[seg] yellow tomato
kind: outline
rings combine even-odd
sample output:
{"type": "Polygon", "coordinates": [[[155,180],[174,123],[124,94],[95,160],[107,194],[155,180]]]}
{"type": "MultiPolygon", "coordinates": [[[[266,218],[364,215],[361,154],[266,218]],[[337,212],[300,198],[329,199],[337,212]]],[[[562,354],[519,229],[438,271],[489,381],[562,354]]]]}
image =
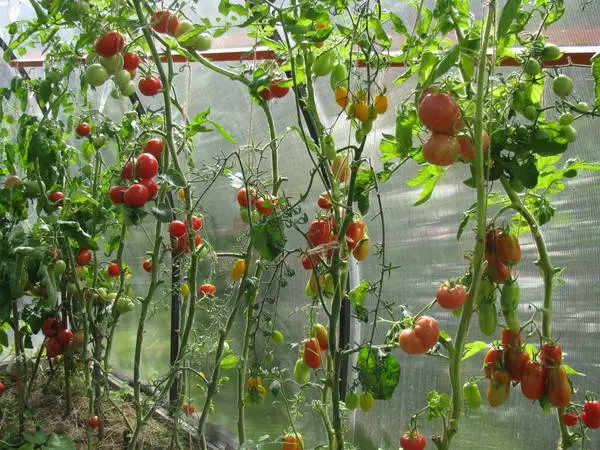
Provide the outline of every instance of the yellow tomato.
{"type": "Polygon", "coordinates": [[[374,107],[377,113],[379,114],[383,114],[387,111],[388,107],[388,99],[386,95],[380,94],[375,97],[374,102],[374,107]]]}
{"type": "Polygon", "coordinates": [[[177,191],[177,193],[179,200],[184,201],[185,199],[185,190],[183,188],[179,188],[177,191]]]}
{"type": "Polygon", "coordinates": [[[246,268],[246,263],[244,259],[237,259],[234,263],[231,273],[232,273],[232,278],[234,281],[238,281],[242,278],[246,268]]]}
{"type": "Polygon", "coordinates": [[[362,122],[366,122],[369,118],[369,110],[368,105],[364,102],[359,102],[354,104],[354,114],[357,119],[362,122]]]}
{"type": "Polygon", "coordinates": [[[335,98],[336,103],[342,108],[346,108],[346,107],[348,103],[348,90],[343,86],[339,86],[337,87],[336,87],[334,92],[335,98]]]}
{"type": "Polygon", "coordinates": [[[183,297],[187,297],[189,296],[191,292],[189,284],[186,282],[185,282],[181,285],[180,289],[180,293],[183,297]]]}

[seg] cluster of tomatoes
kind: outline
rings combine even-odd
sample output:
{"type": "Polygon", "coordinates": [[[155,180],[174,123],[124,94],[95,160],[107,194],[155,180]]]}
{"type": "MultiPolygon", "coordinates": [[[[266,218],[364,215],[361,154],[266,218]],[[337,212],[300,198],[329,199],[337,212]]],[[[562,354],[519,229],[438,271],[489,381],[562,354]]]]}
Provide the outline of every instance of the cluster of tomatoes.
{"type": "Polygon", "coordinates": [[[592,397],[586,401],[581,409],[581,413],[574,407],[570,409],[562,415],[561,420],[568,426],[576,426],[579,420],[588,428],[592,429],[596,429],[600,428],[600,401],[596,400],[595,397],[592,397]]]}
{"type": "Polygon", "coordinates": [[[248,189],[243,187],[238,190],[236,197],[237,202],[240,207],[240,215],[243,222],[256,224],[260,221],[261,217],[266,217],[270,216],[278,205],[279,199],[275,196],[269,193],[258,193],[256,189],[252,187],[248,189]]]}
{"type": "Polygon", "coordinates": [[[509,329],[504,329],[501,346],[491,348],[484,357],[484,374],[490,381],[487,390],[487,398],[490,405],[496,407],[503,404],[506,400],[510,392],[511,382],[520,383],[523,395],[530,400],[538,400],[543,398],[550,405],[561,408],[568,406],[572,397],[572,390],[566,370],[562,365],[562,350],[560,344],[550,342],[544,343],[537,359],[531,359],[529,352],[523,348],[520,333],[515,333],[509,329]]]}
{"type": "Polygon", "coordinates": [[[159,160],[164,149],[164,141],[159,138],[152,138],[145,142],[143,149],[143,153],[136,158],[127,162],[121,170],[121,178],[126,182],[131,182],[131,185],[119,184],[110,188],[109,193],[109,197],[114,204],[123,204],[131,208],[140,208],[157,195],[160,186],[154,181],[154,177],[158,174],[159,168],[159,160]]]}
{"type": "Polygon", "coordinates": [[[42,325],[42,332],[46,338],[44,344],[48,358],[53,358],[63,354],[68,349],[72,342],[74,334],[70,329],[66,328],[58,318],[54,317],[46,318],[42,325]]]}
{"type": "Polygon", "coordinates": [[[263,379],[259,376],[249,376],[246,383],[246,388],[247,394],[246,399],[253,403],[261,403],[264,399],[266,395],[267,391],[263,384],[263,379]]]}
{"type": "Polygon", "coordinates": [[[505,283],[511,279],[511,267],[519,263],[522,255],[518,237],[509,233],[502,229],[493,227],[488,229],[486,234],[485,251],[485,259],[487,263],[487,273],[491,281],[498,283],[505,283]]]}
{"type": "MultiPolygon", "coordinates": [[[[424,91],[419,104],[418,115],[422,123],[432,134],[423,146],[423,156],[429,163],[440,166],[449,166],[458,160],[471,161],[475,159],[475,149],[472,139],[466,134],[457,134],[464,128],[464,120],[460,109],[454,97],[435,88],[431,88],[424,91]]],[[[488,151],[490,144],[490,139],[485,129],[482,135],[483,150],[488,151]]]]}
{"type": "Polygon", "coordinates": [[[182,46],[190,50],[203,51],[210,49],[212,42],[211,36],[205,32],[200,33],[198,32],[194,33],[195,25],[190,21],[186,19],[181,20],[175,13],[167,10],[154,12],[150,19],[150,24],[153,30],[162,34],[168,34],[177,39],[182,46]]]}
{"type": "Polygon", "coordinates": [[[439,338],[440,332],[439,326],[437,320],[429,316],[419,316],[414,322],[413,326],[406,328],[399,333],[399,342],[400,348],[409,354],[414,355],[424,354],[435,346],[439,338]]]}
{"type": "MultiPolygon", "coordinates": [[[[187,254],[190,250],[188,236],[188,228],[186,222],[179,220],[172,220],[169,225],[169,232],[171,237],[175,239],[177,243],[174,249],[176,253],[186,252],[187,254]]],[[[202,242],[202,238],[199,232],[203,226],[203,217],[193,215],[191,221],[192,228],[195,233],[193,243],[194,241],[194,249],[198,248],[202,242]]],[[[152,269],[151,261],[146,260],[144,267],[149,273],[152,269]]]]}

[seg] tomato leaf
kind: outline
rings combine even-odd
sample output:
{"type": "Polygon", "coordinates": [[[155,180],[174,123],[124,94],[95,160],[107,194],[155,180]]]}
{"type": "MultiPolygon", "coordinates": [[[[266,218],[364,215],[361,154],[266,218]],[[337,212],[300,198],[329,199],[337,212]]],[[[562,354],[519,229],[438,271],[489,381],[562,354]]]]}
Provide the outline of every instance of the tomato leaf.
{"type": "Polygon", "coordinates": [[[564,364],[562,364],[562,366],[567,374],[567,375],[571,375],[586,376],[586,374],[579,372],[575,369],[568,365],[564,364]]]}
{"type": "Polygon", "coordinates": [[[85,248],[92,250],[97,250],[99,247],[96,241],[88,234],[82,229],[79,223],[71,221],[59,221],[57,222],[63,233],[68,237],[74,240],[78,243],[80,247],[85,248]]]}
{"type": "Polygon", "coordinates": [[[443,417],[449,409],[451,404],[449,395],[444,393],[441,394],[436,391],[433,391],[428,394],[427,398],[428,406],[428,415],[429,421],[437,417],[443,417]]]}
{"type": "Polygon", "coordinates": [[[453,67],[455,66],[458,61],[460,54],[460,49],[459,45],[455,45],[444,53],[441,59],[437,64],[433,70],[425,86],[425,87],[432,83],[445,74],[453,67]]]}
{"type": "Polygon", "coordinates": [[[419,78],[419,88],[426,88],[431,82],[432,75],[434,70],[438,63],[439,57],[430,51],[427,51],[422,54],[421,63],[419,69],[418,80],[419,78]]]}
{"type": "Polygon", "coordinates": [[[372,283],[367,280],[362,280],[357,286],[350,291],[348,297],[353,308],[357,320],[368,323],[368,310],[363,306],[368,292],[372,291],[373,287],[372,283]]]}
{"type": "Polygon", "coordinates": [[[237,142],[225,128],[224,126],[212,120],[207,120],[207,122],[211,124],[219,133],[224,138],[233,144],[237,144],[237,142]]]}
{"type": "Polygon", "coordinates": [[[395,139],[396,143],[396,155],[400,158],[407,157],[413,147],[413,136],[417,128],[418,121],[416,111],[414,108],[409,109],[404,106],[398,112],[396,119],[395,139]]]}
{"type": "Polygon", "coordinates": [[[286,239],[283,230],[283,226],[281,221],[275,217],[271,217],[264,223],[260,223],[252,226],[251,235],[254,247],[261,255],[264,258],[271,261],[273,260],[282,253],[285,247],[286,239]]]}
{"type": "Polygon", "coordinates": [[[220,368],[223,370],[229,370],[231,369],[236,368],[240,358],[239,355],[229,355],[220,360],[220,368]]]}
{"type": "Polygon", "coordinates": [[[373,348],[369,345],[365,345],[360,349],[357,362],[358,378],[361,384],[363,391],[372,393],[375,399],[386,400],[391,398],[399,382],[401,368],[399,363],[393,355],[381,351],[373,348]]]}
{"type": "Polygon", "coordinates": [[[415,177],[405,183],[406,185],[411,187],[422,186],[423,188],[417,200],[412,206],[419,206],[429,200],[438,181],[445,172],[443,168],[433,165],[425,165],[415,177]]]}
{"type": "Polygon", "coordinates": [[[504,6],[502,10],[498,24],[497,37],[498,35],[499,42],[501,42],[506,38],[509,33],[512,24],[519,11],[521,4],[521,0],[508,0],[504,6]]]}
{"type": "Polygon", "coordinates": [[[489,345],[483,341],[473,341],[465,344],[465,350],[462,357],[462,361],[470,358],[487,349],[489,345]]]}

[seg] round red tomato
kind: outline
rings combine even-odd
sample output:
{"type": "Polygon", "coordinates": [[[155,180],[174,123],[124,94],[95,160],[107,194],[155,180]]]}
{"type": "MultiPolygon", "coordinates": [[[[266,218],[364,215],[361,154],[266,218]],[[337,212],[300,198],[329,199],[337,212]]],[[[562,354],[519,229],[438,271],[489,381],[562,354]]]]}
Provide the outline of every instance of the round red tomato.
{"type": "Polygon", "coordinates": [[[280,85],[288,80],[284,77],[276,77],[272,79],[269,89],[273,96],[277,98],[282,98],[288,93],[290,88],[287,86],[280,85]]]}
{"type": "Polygon", "coordinates": [[[467,292],[464,285],[450,282],[445,282],[439,286],[436,292],[436,300],[441,307],[447,309],[454,309],[462,306],[467,298],[467,292]]]}
{"type": "Polygon", "coordinates": [[[310,270],[318,265],[320,261],[319,257],[316,255],[311,255],[309,256],[308,254],[304,253],[301,258],[302,266],[303,264],[304,269],[309,270],[310,270]]]}
{"type": "Polygon", "coordinates": [[[69,329],[61,329],[58,333],[57,338],[58,342],[65,347],[69,345],[71,342],[73,338],[73,332],[69,329]]]}
{"type": "Polygon", "coordinates": [[[400,444],[403,450],[421,450],[425,449],[426,445],[426,438],[422,433],[414,431],[410,431],[403,434],[400,439],[400,444]]]}
{"type": "Polygon", "coordinates": [[[75,132],[76,130],[76,134],[80,137],[84,137],[88,135],[91,131],[91,126],[86,122],[80,122],[77,126],[75,132]]]}
{"type": "Polygon", "coordinates": [[[540,355],[540,359],[543,364],[548,367],[555,366],[559,366],[562,361],[562,349],[560,344],[545,343],[542,348],[540,355]]]}
{"type": "Polygon", "coordinates": [[[123,197],[124,199],[124,204],[129,207],[134,208],[143,207],[148,200],[148,189],[143,184],[135,183],[130,186],[125,192],[123,197]]]}
{"type": "Polygon", "coordinates": [[[328,210],[332,208],[332,204],[331,199],[329,193],[326,191],[319,196],[318,203],[318,205],[320,208],[328,210]]]}
{"type": "Polygon", "coordinates": [[[147,272],[152,272],[152,261],[151,259],[147,259],[143,261],[143,269],[147,272]]]}
{"type": "Polygon", "coordinates": [[[121,178],[124,179],[128,180],[133,179],[134,173],[135,160],[131,161],[130,159],[123,167],[121,171],[121,178]]]}
{"type": "Polygon", "coordinates": [[[259,197],[256,201],[256,208],[259,213],[263,216],[267,216],[271,215],[278,199],[272,195],[263,196],[259,197]]]}
{"type": "Polygon", "coordinates": [[[216,288],[213,284],[207,283],[206,283],[199,286],[199,292],[205,295],[209,295],[213,296],[216,295],[216,288]]]}
{"type": "Polygon", "coordinates": [[[577,413],[573,412],[566,412],[568,413],[564,413],[561,417],[562,422],[566,425],[570,427],[574,426],[577,424],[579,417],[577,413]]]}
{"type": "Polygon", "coordinates": [[[57,203],[62,202],[65,196],[63,192],[57,191],[53,192],[51,192],[48,196],[50,201],[54,203],[57,203]]]}
{"type": "Polygon", "coordinates": [[[183,236],[187,233],[187,229],[186,225],[183,221],[177,220],[172,220],[169,225],[169,229],[170,235],[176,238],[182,237],[183,236]]]}
{"type": "Polygon", "coordinates": [[[271,90],[271,87],[269,86],[267,87],[261,91],[260,90],[260,95],[261,95],[263,99],[267,101],[272,99],[274,96],[271,90]]]}
{"type": "Polygon", "coordinates": [[[108,58],[113,56],[122,51],[124,47],[124,38],[118,31],[112,31],[107,33],[98,39],[95,44],[95,50],[98,55],[108,58]]]}
{"type": "Polygon", "coordinates": [[[311,222],[309,226],[307,234],[307,238],[311,244],[316,245],[323,244],[329,242],[330,230],[330,222],[325,218],[320,218],[311,222]]]}
{"type": "Polygon", "coordinates": [[[113,186],[109,191],[109,196],[111,200],[114,204],[122,204],[124,201],[124,194],[127,189],[127,187],[123,185],[116,185],[118,186],[113,186]]]}
{"type": "Polygon", "coordinates": [[[449,94],[433,90],[429,90],[421,99],[418,110],[418,115],[423,125],[433,132],[448,135],[453,135],[462,128],[464,124],[461,112],[454,98],[449,94]]]}
{"type": "Polygon", "coordinates": [[[62,345],[55,336],[51,338],[48,338],[45,342],[44,347],[45,345],[47,355],[50,359],[58,356],[62,354],[64,350],[62,345]]]}
{"type": "Polygon", "coordinates": [[[191,403],[185,403],[183,406],[183,410],[186,415],[193,415],[197,410],[195,405],[191,403]]]}
{"type": "Polygon", "coordinates": [[[198,231],[202,229],[203,225],[203,218],[200,216],[194,216],[196,215],[192,216],[192,228],[196,231],[198,231]]]}
{"type": "Polygon", "coordinates": [[[119,265],[118,264],[113,262],[109,264],[107,268],[107,272],[108,276],[113,277],[119,277],[121,273],[121,269],[119,265]]]}
{"type": "Polygon", "coordinates": [[[527,399],[534,400],[538,400],[544,394],[547,374],[547,368],[536,362],[531,360],[530,360],[525,363],[520,381],[522,393],[527,399]]]}
{"type": "Polygon", "coordinates": [[[157,159],[153,155],[149,153],[143,153],[137,158],[135,168],[136,175],[140,178],[148,179],[152,178],[158,174],[158,170],[159,166],[157,159]]]}
{"type": "Polygon", "coordinates": [[[488,263],[487,271],[489,279],[493,282],[503,284],[501,283],[505,283],[511,279],[511,270],[509,266],[496,260],[495,255],[486,253],[485,259],[488,263]]]}
{"type": "Polygon", "coordinates": [[[585,402],[582,411],[582,420],[587,427],[591,429],[595,429],[600,428],[600,401],[592,401],[590,400],[585,402]]]}
{"type": "Polygon", "coordinates": [[[148,153],[153,155],[157,159],[159,159],[164,149],[164,141],[160,138],[152,138],[145,142],[143,149],[144,153],[148,153]]]}
{"type": "Polygon", "coordinates": [[[77,255],[76,260],[77,264],[81,266],[84,266],[90,263],[91,260],[93,255],[92,252],[88,249],[84,248],[80,249],[77,255]]]}
{"type": "Polygon", "coordinates": [[[123,56],[123,69],[124,69],[130,72],[135,71],[138,67],[140,63],[141,60],[139,55],[135,52],[126,52],[123,56]]]}
{"type": "Polygon", "coordinates": [[[51,317],[44,320],[42,324],[42,331],[45,337],[55,337],[58,333],[62,327],[62,323],[55,317],[51,317]]]}
{"type": "Polygon", "coordinates": [[[399,340],[400,347],[408,354],[424,354],[436,344],[438,340],[440,332],[438,324],[434,318],[427,316],[421,316],[416,321],[414,327],[405,329],[400,333],[399,340]]]}
{"type": "MultiPolygon", "coordinates": [[[[242,188],[238,190],[237,195],[237,201],[240,207],[245,208],[248,206],[248,195],[246,191],[246,188],[242,188]]],[[[252,206],[255,204],[256,200],[256,191],[252,188],[250,188],[249,191],[250,205],[252,206]]]]}
{"type": "Polygon", "coordinates": [[[319,342],[317,338],[309,338],[304,343],[304,348],[303,355],[304,363],[309,367],[313,369],[318,369],[321,365],[321,356],[319,342]]]}
{"type": "Polygon", "coordinates": [[[153,96],[157,94],[162,88],[162,82],[160,78],[156,76],[145,77],[140,79],[138,83],[138,87],[141,93],[146,96],[153,96]]]}
{"type": "Polygon", "coordinates": [[[439,166],[448,166],[454,163],[460,151],[460,146],[456,138],[441,134],[433,134],[423,147],[423,157],[430,163],[439,166]]]}
{"type": "Polygon", "coordinates": [[[305,450],[304,442],[303,438],[301,434],[294,433],[290,433],[283,436],[281,450],[305,450]]]}
{"type": "Polygon", "coordinates": [[[159,190],[159,186],[157,184],[153,179],[149,178],[144,178],[140,180],[140,184],[144,185],[147,188],[148,192],[148,198],[149,200],[154,198],[157,194],[159,190]]]}
{"type": "Polygon", "coordinates": [[[581,414],[581,418],[586,427],[590,428],[591,429],[596,429],[600,428],[600,418],[592,416],[585,412],[581,414]]]}
{"type": "Polygon", "coordinates": [[[97,416],[92,416],[88,421],[88,426],[93,429],[95,429],[99,427],[101,422],[99,417],[97,416]]]}
{"type": "Polygon", "coordinates": [[[169,11],[159,11],[154,13],[151,17],[150,22],[152,28],[159,33],[167,33],[174,36],[175,30],[179,24],[179,20],[177,16],[173,13],[169,11]]]}

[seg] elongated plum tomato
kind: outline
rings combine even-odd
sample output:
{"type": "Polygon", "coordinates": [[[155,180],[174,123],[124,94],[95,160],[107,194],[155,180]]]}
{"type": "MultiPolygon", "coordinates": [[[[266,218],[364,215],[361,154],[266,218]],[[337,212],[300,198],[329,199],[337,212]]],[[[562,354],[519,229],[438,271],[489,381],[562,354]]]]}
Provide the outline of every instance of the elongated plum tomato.
{"type": "Polygon", "coordinates": [[[110,31],[102,36],[96,41],[95,46],[95,50],[98,55],[108,58],[113,56],[122,51],[124,47],[124,38],[119,32],[115,31],[110,31]]]}
{"type": "Polygon", "coordinates": [[[320,195],[317,203],[320,208],[327,210],[331,209],[333,205],[332,204],[331,199],[329,193],[326,191],[320,195]]]}
{"type": "Polygon", "coordinates": [[[400,440],[400,444],[403,450],[421,450],[425,449],[426,445],[426,438],[422,433],[414,431],[407,431],[401,436],[400,440]]]}
{"type": "Polygon", "coordinates": [[[144,178],[148,179],[153,177],[157,175],[159,166],[157,159],[153,155],[149,153],[143,153],[137,158],[135,166],[135,171],[136,175],[140,178],[144,178]]]}
{"type": "Polygon", "coordinates": [[[301,434],[294,433],[290,433],[283,436],[281,450],[304,450],[304,443],[303,438],[301,434]]]}
{"type": "Polygon", "coordinates": [[[304,344],[303,356],[304,362],[307,366],[313,369],[318,369],[321,365],[321,358],[319,342],[316,338],[310,338],[305,341],[304,344]]]}
{"type": "Polygon", "coordinates": [[[486,392],[488,403],[493,407],[497,407],[503,404],[509,396],[510,390],[510,377],[507,371],[501,370],[496,370],[493,375],[487,388],[486,392]]]}
{"type": "Polygon", "coordinates": [[[549,367],[546,380],[546,392],[548,399],[553,406],[560,408],[566,407],[570,403],[572,396],[572,390],[566,371],[563,367],[549,367]]]}
{"type": "Polygon", "coordinates": [[[348,97],[349,97],[347,88],[343,86],[340,86],[336,87],[334,92],[335,98],[336,103],[342,108],[346,108],[348,104],[348,97]]]}
{"type": "Polygon", "coordinates": [[[328,332],[325,326],[318,323],[312,326],[312,336],[316,338],[319,344],[320,350],[324,351],[328,350],[329,346],[329,339],[328,332]]]}
{"type": "Polygon", "coordinates": [[[151,76],[149,77],[141,78],[138,83],[138,87],[141,93],[146,96],[153,96],[157,94],[162,88],[162,82],[160,78],[156,76],[151,76]]]}
{"type": "Polygon", "coordinates": [[[502,232],[497,236],[496,243],[496,257],[498,261],[504,264],[514,265],[519,263],[521,259],[521,250],[518,237],[512,234],[502,232]]]}
{"type": "Polygon", "coordinates": [[[525,368],[530,359],[529,354],[527,350],[515,350],[509,348],[504,351],[504,364],[510,375],[512,381],[521,381],[525,368]]]}
{"type": "MultiPolygon", "coordinates": [[[[457,140],[460,146],[460,158],[464,161],[471,161],[475,160],[475,149],[474,144],[471,138],[467,135],[460,134],[462,135],[457,136],[457,140]]],[[[482,143],[483,151],[486,152],[489,150],[490,143],[490,139],[489,135],[487,131],[483,130],[482,135],[482,143]]]]}
{"type": "Polygon", "coordinates": [[[348,226],[346,233],[346,237],[353,241],[354,246],[364,237],[365,233],[365,227],[364,220],[359,217],[355,217],[352,221],[348,226]]]}
{"type": "Polygon", "coordinates": [[[436,300],[441,307],[447,309],[454,309],[463,305],[467,298],[467,292],[464,285],[450,282],[445,282],[439,286],[436,292],[436,300]]]}
{"type": "Polygon", "coordinates": [[[48,194],[48,197],[51,202],[56,203],[62,202],[65,196],[63,192],[57,191],[55,191],[48,194]]]}
{"type": "Polygon", "coordinates": [[[169,227],[169,231],[171,236],[177,238],[184,236],[186,234],[187,230],[186,224],[182,221],[178,220],[174,220],[170,222],[169,227]]]}
{"type": "Polygon", "coordinates": [[[383,94],[378,94],[375,98],[373,102],[373,107],[374,105],[375,111],[379,114],[383,114],[387,111],[388,107],[388,100],[387,96],[383,94]]]}
{"type": "Polygon", "coordinates": [[[158,160],[161,156],[164,149],[164,141],[160,138],[153,138],[146,141],[143,148],[143,152],[151,154],[158,160]]]}
{"type": "Polygon", "coordinates": [[[204,294],[205,295],[209,295],[214,296],[216,293],[216,288],[213,284],[207,283],[205,283],[200,285],[198,289],[200,293],[204,294]]]}
{"type": "Polygon", "coordinates": [[[460,152],[460,146],[457,139],[453,137],[441,134],[433,134],[430,138],[423,146],[423,157],[430,163],[439,166],[448,166],[454,163],[460,152]]]}
{"type": "Polygon", "coordinates": [[[453,135],[462,128],[464,124],[461,112],[454,98],[449,94],[430,89],[421,99],[418,110],[418,115],[423,125],[433,132],[448,135],[453,135]]]}
{"type": "Polygon", "coordinates": [[[132,208],[136,208],[143,207],[148,200],[148,189],[142,184],[138,183],[134,183],[126,190],[123,197],[125,205],[132,208]]]}
{"type": "Polygon", "coordinates": [[[147,259],[143,261],[143,269],[147,272],[152,272],[152,261],[151,259],[147,259]]]}
{"type": "Polygon", "coordinates": [[[421,316],[416,320],[414,328],[409,328],[405,329],[400,333],[399,340],[400,347],[408,354],[424,354],[435,345],[439,337],[440,332],[438,324],[434,318],[427,316],[421,316]]]}
{"type": "Polygon", "coordinates": [[[330,223],[327,219],[323,218],[318,219],[314,220],[310,223],[307,234],[307,238],[311,244],[316,245],[320,245],[329,242],[330,228],[330,223]]]}
{"type": "Polygon", "coordinates": [[[121,269],[119,265],[118,264],[113,262],[109,264],[107,268],[107,272],[108,276],[113,277],[119,277],[121,273],[121,269]]]}
{"type": "Polygon", "coordinates": [[[138,67],[140,63],[140,57],[138,53],[134,52],[126,52],[123,56],[123,69],[124,69],[130,72],[135,71],[138,67]]]}
{"type": "Polygon", "coordinates": [[[76,261],[79,266],[83,266],[89,264],[92,258],[92,252],[88,249],[82,248],[78,253],[76,259],[76,261]]]}
{"type": "Polygon", "coordinates": [[[363,261],[367,257],[369,253],[370,241],[368,238],[362,238],[356,246],[352,251],[352,254],[357,261],[363,261]]]}
{"type": "Polygon", "coordinates": [[[127,187],[123,185],[118,185],[110,188],[109,192],[109,196],[111,200],[114,204],[122,204],[124,201],[124,194],[127,189],[127,187]]]}
{"type": "Polygon", "coordinates": [[[560,344],[545,343],[542,347],[542,350],[540,354],[540,359],[543,365],[548,366],[546,367],[558,366],[561,364],[562,358],[562,349],[560,344]]]}
{"type": "Polygon", "coordinates": [[[151,178],[144,178],[140,180],[140,184],[144,185],[147,188],[148,192],[148,200],[152,199],[157,195],[159,188],[158,184],[151,178]]]}
{"type": "Polygon", "coordinates": [[[159,11],[154,13],[151,17],[150,22],[151,27],[158,33],[167,33],[174,36],[176,28],[179,24],[179,20],[177,16],[173,13],[169,11],[159,11]]]}

